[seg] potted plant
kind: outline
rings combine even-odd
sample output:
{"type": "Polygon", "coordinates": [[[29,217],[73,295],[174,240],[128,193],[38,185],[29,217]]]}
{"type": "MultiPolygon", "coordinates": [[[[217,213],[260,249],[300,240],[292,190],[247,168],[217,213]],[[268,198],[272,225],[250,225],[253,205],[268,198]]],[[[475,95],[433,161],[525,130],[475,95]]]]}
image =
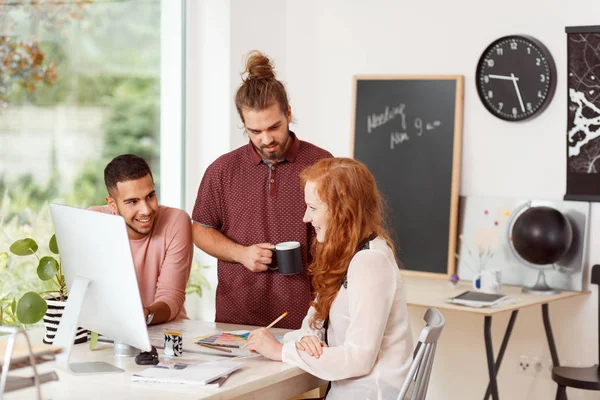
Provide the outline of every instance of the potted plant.
{"type": "MultiPolygon", "coordinates": [[[[34,324],[43,319],[46,331],[43,342],[47,344],[52,344],[66,304],[67,296],[67,288],[60,261],[52,255],[40,258],[37,254],[39,247],[36,241],[30,237],[15,241],[10,247],[10,252],[15,255],[24,257],[33,255],[38,259],[37,276],[49,285],[49,289],[38,293],[31,291],[26,293],[17,301],[13,311],[18,321],[24,324],[34,324]]],[[[84,328],[78,327],[74,343],[84,343],[87,339],[87,332],[84,328]]],[[[53,255],[60,255],[55,235],[51,236],[48,246],[53,255]]]]}

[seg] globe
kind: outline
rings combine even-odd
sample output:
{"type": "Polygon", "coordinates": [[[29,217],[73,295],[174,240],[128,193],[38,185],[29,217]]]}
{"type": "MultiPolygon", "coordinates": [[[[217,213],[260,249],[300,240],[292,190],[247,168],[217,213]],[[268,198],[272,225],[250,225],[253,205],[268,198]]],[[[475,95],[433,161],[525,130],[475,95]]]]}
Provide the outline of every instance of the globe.
{"type": "Polygon", "coordinates": [[[525,264],[533,268],[540,269],[537,282],[533,287],[524,289],[525,292],[544,294],[556,293],[556,291],[549,288],[545,280],[544,269],[554,268],[554,264],[567,254],[571,246],[573,239],[572,227],[569,221],[559,210],[545,206],[537,206],[527,208],[515,217],[510,229],[510,242],[516,256],[525,264]]]}
{"type": "Polygon", "coordinates": [[[514,224],[512,231],[512,239],[514,247],[517,252],[522,258],[531,263],[539,265],[553,264],[561,259],[568,251],[571,245],[573,236],[572,228],[568,219],[559,211],[551,207],[539,206],[529,208],[519,215],[514,224]]]}

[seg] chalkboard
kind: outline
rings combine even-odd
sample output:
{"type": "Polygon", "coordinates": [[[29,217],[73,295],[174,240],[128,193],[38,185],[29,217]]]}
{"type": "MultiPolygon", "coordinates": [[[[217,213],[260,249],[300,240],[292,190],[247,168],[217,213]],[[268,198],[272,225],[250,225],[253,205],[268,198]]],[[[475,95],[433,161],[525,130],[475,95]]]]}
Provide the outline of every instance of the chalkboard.
{"type": "Polygon", "coordinates": [[[397,246],[398,259],[402,262],[404,271],[410,274],[437,277],[447,277],[455,272],[455,259],[457,227],[462,133],[463,76],[388,76],[384,77],[356,76],[354,83],[354,119],[353,152],[354,158],[366,164],[376,179],[380,191],[386,201],[389,224],[397,246]]]}

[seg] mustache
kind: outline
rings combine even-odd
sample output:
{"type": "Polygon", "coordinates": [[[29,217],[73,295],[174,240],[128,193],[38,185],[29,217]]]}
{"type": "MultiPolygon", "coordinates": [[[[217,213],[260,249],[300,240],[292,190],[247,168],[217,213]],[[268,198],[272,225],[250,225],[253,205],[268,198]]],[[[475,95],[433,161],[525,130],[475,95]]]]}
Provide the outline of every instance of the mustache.
{"type": "Polygon", "coordinates": [[[269,147],[279,143],[275,141],[273,141],[273,142],[266,145],[261,145],[261,147],[259,148],[263,149],[267,147],[269,147]]]}

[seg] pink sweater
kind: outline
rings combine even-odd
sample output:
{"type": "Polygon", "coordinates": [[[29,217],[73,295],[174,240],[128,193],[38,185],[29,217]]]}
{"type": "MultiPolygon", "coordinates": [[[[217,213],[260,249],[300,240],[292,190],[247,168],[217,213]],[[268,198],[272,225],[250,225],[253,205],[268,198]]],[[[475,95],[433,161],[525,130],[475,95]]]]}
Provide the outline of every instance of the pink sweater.
{"type": "MultiPolygon", "coordinates": [[[[166,303],[170,309],[170,316],[169,320],[187,318],[184,306],[185,296],[185,288],[189,278],[190,271],[193,254],[193,247],[190,218],[185,211],[160,205],[153,229],[149,235],[142,239],[136,240],[130,240],[130,244],[143,308],[159,301],[166,303]]],[[[114,214],[109,206],[92,206],[91,210],[107,213],[114,214]]]]}

